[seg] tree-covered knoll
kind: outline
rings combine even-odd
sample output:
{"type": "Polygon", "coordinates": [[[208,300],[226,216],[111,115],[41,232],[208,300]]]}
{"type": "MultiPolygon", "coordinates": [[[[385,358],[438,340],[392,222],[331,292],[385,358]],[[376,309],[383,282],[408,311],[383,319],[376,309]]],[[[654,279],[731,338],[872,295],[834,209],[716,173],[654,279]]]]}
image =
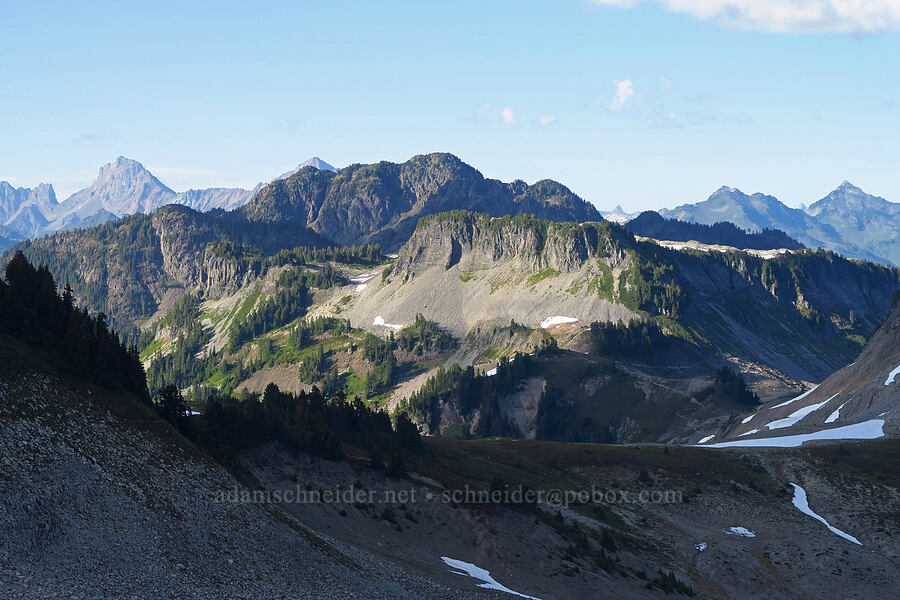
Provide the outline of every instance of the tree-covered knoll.
{"type": "Polygon", "coordinates": [[[5,279],[0,280],[0,334],[12,337],[53,356],[61,370],[110,389],[123,389],[144,400],[148,399],[145,376],[136,348],[126,346],[115,331],[109,328],[105,314],[90,316],[86,310],[76,308],[76,299],[68,285],[59,293],[54,279],[46,265],[35,268],[19,250],[5,268],[5,279]]]}

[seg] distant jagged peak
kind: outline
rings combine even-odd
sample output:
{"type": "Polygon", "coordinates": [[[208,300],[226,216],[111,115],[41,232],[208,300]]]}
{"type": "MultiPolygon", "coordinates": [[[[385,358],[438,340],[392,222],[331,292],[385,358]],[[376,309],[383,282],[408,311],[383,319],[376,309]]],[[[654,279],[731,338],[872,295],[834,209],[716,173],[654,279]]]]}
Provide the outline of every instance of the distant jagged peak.
{"type": "Polygon", "coordinates": [[[837,189],[840,190],[846,190],[863,191],[857,186],[856,186],[849,181],[844,179],[837,189]]]}
{"type": "Polygon", "coordinates": [[[302,162],[295,168],[280,175],[271,181],[276,181],[288,178],[307,167],[311,167],[319,170],[326,171],[337,172],[338,169],[316,156],[314,156],[302,162]]]}
{"type": "Polygon", "coordinates": [[[106,183],[112,181],[128,182],[140,180],[146,180],[151,181],[156,185],[173,194],[175,193],[164,184],[138,161],[120,155],[115,161],[102,166],[97,177],[94,181],[92,187],[96,188],[100,184],[106,183]]]}
{"type": "MultiPolygon", "coordinates": [[[[814,216],[835,212],[842,213],[849,209],[856,211],[864,210],[881,212],[886,211],[892,214],[900,214],[900,204],[891,202],[881,197],[866,193],[864,190],[845,179],[840,185],[827,195],[810,206],[807,212],[814,216]]],[[[866,217],[867,215],[861,213],[858,217],[866,217]]]]}
{"type": "Polygon", "coordinates": [[[314,156],[299,164],[298,169],[309,166],[313,167],[320,170],[337,171],[335,167],[316,156],[314,156]]]}
{"type": "Polygon", "coordinates": [[[637,217],[641,213],[635,212],[626,212],[620,204],[617,204],[614,210],[610,211],[601,211],[601,215],[608,220],[619,224],[623,224],[637,217]]]}
{"type": "Polygon", "coordinates": [[[715,195],[722,193],[737,194],[745,195],[740,189],[730,186],[722,185],[712,194],[715,195]]]}
{"type": "MultiPolygon", "coordinates": [[[[177,194],[164,184],[139,162],[120,155],[114,162],[107,163],[100,168],[98,175],[90,186],[74,193],[59,206],[65,212],[79,211],[78,218],[84,219],[103,209],[117,215],[133,214],[138,212],[147,213],[173,200],[177,194]]],[[[60,213],[57,218],[65,217],[60,213]]]]}

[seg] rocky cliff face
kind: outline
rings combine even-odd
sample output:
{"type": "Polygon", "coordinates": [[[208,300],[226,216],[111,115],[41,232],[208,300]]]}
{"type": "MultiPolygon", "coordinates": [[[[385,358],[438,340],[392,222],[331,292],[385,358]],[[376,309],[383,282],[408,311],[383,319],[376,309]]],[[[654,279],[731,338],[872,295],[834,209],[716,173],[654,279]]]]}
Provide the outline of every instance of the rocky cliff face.
{"type": "Polygon", "coordinates": [[[464,255],[469,262],[487,266],[495,262],[515,260],[519,265],[531,271],[547,268],[564,273],[577,272],[592,257],[602,256],[609,261],[611,267],[616,267],[627,258],[617,240],[628,235],[620,230],[613,230],[604,223],[557,223],[526,216],[496,219],[484,214],[458,212],[433,216],[423,219],[408,241],[399,252],[393,273],[396,278],[407,281],[418,273],[437,267],[448,269],[459,263],[464,255]]]}
{"type": "Polygon", "coordinates": [[[419,311],[463,337],[475,323],[485,319],[513,320],[536,328],[555,315],[583,323],[638,318],[656,320],[664,327],[721,353],[768,365],[800,380],[819,381],[850,360],[889,310],[891,295],[898,286],[898,270],[851,261],[826,252],[801,250],[768,260],[745,252],[682,252],[639,241],[621,227],[610,223],[554,223],[530,217],[502,218],[459,212],[424,218],[400,253],[385,285],[364,290],[351,312],[357,325],[371,328],[377,315],[392,324],[407,324],[419,311]]]}
{"type": "Polygon", "coordinates": [[[264,187],[241,211],[250,220],[267,222],[289,220],[304,224],[325,237],[341,244],[379,242],[389,249],[399,248],[410,235],[420,217],[453,209],[477,210],[496,216],[511,214],[534,214],[546,219],[582,221],[602,219],[595,208],[555,181],[542,181],[530,186],[520,181],[505,183],[484,178],[478,171],[448,153],[417,156],[402,164],[384,162],[368,165],[350,165],[336,173],[312,168],[303,168],[292,176],[264,187]]]}
{"type": "MultiPolygon", "coordinates": [[[[47,264],[61,285],[68,282],[74,290],[79,304],[95,311],[103,311],[120,327],[151,315],[169,288],[191,288],[213,296],[235,290],[249,284],[258,273],[258,267],[216,253],[209,249],[210,242],[232,239],[235,229],[240,231],[240,223],[226,223],[220,218],[200,213],[179,205],[162,207],[151,215],[134,215],[90,229],[65,231],[20,245],[27,256],[37,264],[47,264]]],[[[303,240],[289,231],[285,237],[303,240]]]]}
{"type": "Polygon", "coordinates": [[[218,255],[209,248],[209,243],[223,239],[221,233],[215,226],[215,220],[177,206],[155,212],[151,218],[153,230],[158,237],[162,268],[165,273],[183,286],[198,289],[206,293],[216,295],[228,290],[232,291],[249,284],[252,279],[259,274],[255,268],[230,258],[218,255]]]}

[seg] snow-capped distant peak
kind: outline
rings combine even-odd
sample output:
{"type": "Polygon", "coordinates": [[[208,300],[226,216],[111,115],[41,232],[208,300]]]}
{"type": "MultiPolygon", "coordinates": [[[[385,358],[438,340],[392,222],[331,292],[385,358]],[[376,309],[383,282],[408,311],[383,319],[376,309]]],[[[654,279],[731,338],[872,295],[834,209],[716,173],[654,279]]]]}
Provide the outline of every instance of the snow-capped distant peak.
{"type": "Polygon", "coordinates": [[[333,166],[319,158],[315,156],[309,159],[308,159],[302,163],[298,166],[298,170],[305,167],[310,166],[320,170],[324,170],[331,171],[335,172],[337,169],[333,166]]]}
{"type": "Polygon", "coordinates": [[[337,169],[333,166],[319,158],[315,156],[301,163],[295,168],[273,179],[273,181],[281,180],[290,177],[306,167],[312,167],[319,170],[337,172],[337,169]]]}

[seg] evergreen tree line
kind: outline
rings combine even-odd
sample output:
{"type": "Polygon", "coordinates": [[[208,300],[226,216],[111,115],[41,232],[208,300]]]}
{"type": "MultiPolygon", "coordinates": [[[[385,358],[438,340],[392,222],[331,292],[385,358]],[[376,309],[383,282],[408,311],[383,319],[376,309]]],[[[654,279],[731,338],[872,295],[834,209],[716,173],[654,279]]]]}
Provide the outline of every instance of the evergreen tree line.
{"type": "Polygon", "coordinates": [[[385,257],[379,244],[372,244],[357,246],[329,246],[325,247],[301,246],[280,249],[276,254],[265,258],[262,251],[254,246],[223,239],[208,244],[208,249],[217,255],[261,269],[263,266],[304,265],[321,264],[331,262],[346,264],[373,265],[384,261],[385,257]]]}
{"type": "Polygon", "coordinates": [[[189,293],[176,303],[170,312],[158,322],[154,332],[147,336],[151,342],[155,337],[155,331],[168,328],[176,335],[189,353],[197,353],[209,340],[209,332],[203,328],[201,321],[202,314],[198,297],[194,293],[189,293]]]}
{"type": "Polygon", "coordinates": [[[53,277],[46,266],[34,267],[25,257],[22,251],[17,251],[6,267],[4,280],[0,281],[0,333],[16,338],[57,358],[62,370],[110,389],[121,389],[133,393],[144,401],[148,401],[145,375],[135,347],[127,347],[109,326],[103,312],[92,318],[85,309],[78,309],[71,289],[67,284],[60,295],[53,277]]]}
{"type": "Polygon", "coordinates": [[[312,319],[305,319],[301,321],[289,331],[288,342],[297,350],[301,350],[313,344],[315,340],[315,336],[319,336],[331,331],[335,335],[339,335],[347,332],[351,329],[350,320],[331,317],[317,317],[312,319]]]}
{"type": "Polygon", "coordinates": [[[384,340],[367,332],[363,341],[362,350],[364,359],[373,365],[366,375],[365,380],[365,392],[366,398],[373,398],[387,391],[394,381],[397,362],[394,352],[396,341],[392,331],[388,338],[384,340]]]}
{"type": "Polygon", "coordinates": [[[317,271],[311,272],[294,269],[283,272],[277,282],[277,293],[272,297],[267,299],[244,319],[240,322],[231,323],[229,333],[229,342],[232,350],[236,350],[244,343],[262,334],[282,326],[302,316],[306,311],[311,302],[310,287],[325,289],[344,281],[329,264],[317,271]]]}
{"type": "Polygon", "coordinates": [[[760,398],[748,388],[742,375],[738,373],[728,366],[724,366],[716,372],[714,380],[714,391],[717,397],[725,401],[730,401],[749,406],[756,406],[760,404],[760,398]]]}
{"type": "Polygon", "coordinates": [[[426,320],[422,314],[417,314],[413,325],[407,327],[398,332],[396,339],[399,348],[408,351],[414,351],[418,356],[427,351],[444,352],[454,349],[455,340],[449,333],[439,327],[437,323],[426,320]]]}
{"type": "Polygon", "coordinates": [[[627,323],[605,323],[595,322],[591,323],[589,335],[592,353],[598,356],[605,356],[622,357],[643,360],[650,360],[667,349],[669,341],[659,326],[652,322],[644,321],[631,321],[627,323]]]}
{"type": "Polygon", "coordinates": [[[276,266],[289,264],[300,265],[319,264],[329,262],[369,265],[381,263],[386,258],[379,243],[359,246],[324,247],[313,247],[303,246],[282,250],[270,258],[270,263],[276,266]]]}
{"type": "Polygon", "coordinates": [[[248,395],[242,399],[226,396],[209,396],[203,416],[190,420],[187,406],[177,387],[168,385],[154,401],[159,414],[174,424],[183,433],[204,447],[215,451],[224,448],[239,448],[269,441],[279,441],[292,449],[335,460],[343,457],[342,444],[349,444],[369,451],[373,458],[372,465],[402,474],[402,453],[419,452],[422,446],[419,432],[406,413],[401,413],[393,425],[387,413],[367,406],[357,398],[349,402],[341,393],[330,400],[315,386],[308,392],[294,394],[282,391],[274,384],[269,384],[262,395],[248,395]]]}
{"type": "Polygon", "coordinates": [[[181,389],[187,388],[197,382],[205,381],[216,369],[218,362],[216,355],[205,354],[198,357],[195,348],[190,347],[184,338],[179,337],[172,352],[154,357],[147,370],[147,385],[151,394],[156,394],[168,384],[175,384],[181,389]]]}
{"type": "Polygon", "coordinates": [[[470,416],[478,409],[480,417],[474,432],[475,437],[502,436],[517,436],[521,434],[513,424],[502,417],[498,402],[500,398],[516,391],[521,381],[533,373],[534,361],[532,355],[516,354],[513,360],[502,358],[494,375],[476,375],[473,367],[462,368],[456,364],[447,369],[441,367],[436,375],[428,379],[425,384],[408,398],[408,410],[418,419],[426,424],[426,432],[437,432],[443,405],[448,403],[456,406],[461,415],[470,416]]]}

